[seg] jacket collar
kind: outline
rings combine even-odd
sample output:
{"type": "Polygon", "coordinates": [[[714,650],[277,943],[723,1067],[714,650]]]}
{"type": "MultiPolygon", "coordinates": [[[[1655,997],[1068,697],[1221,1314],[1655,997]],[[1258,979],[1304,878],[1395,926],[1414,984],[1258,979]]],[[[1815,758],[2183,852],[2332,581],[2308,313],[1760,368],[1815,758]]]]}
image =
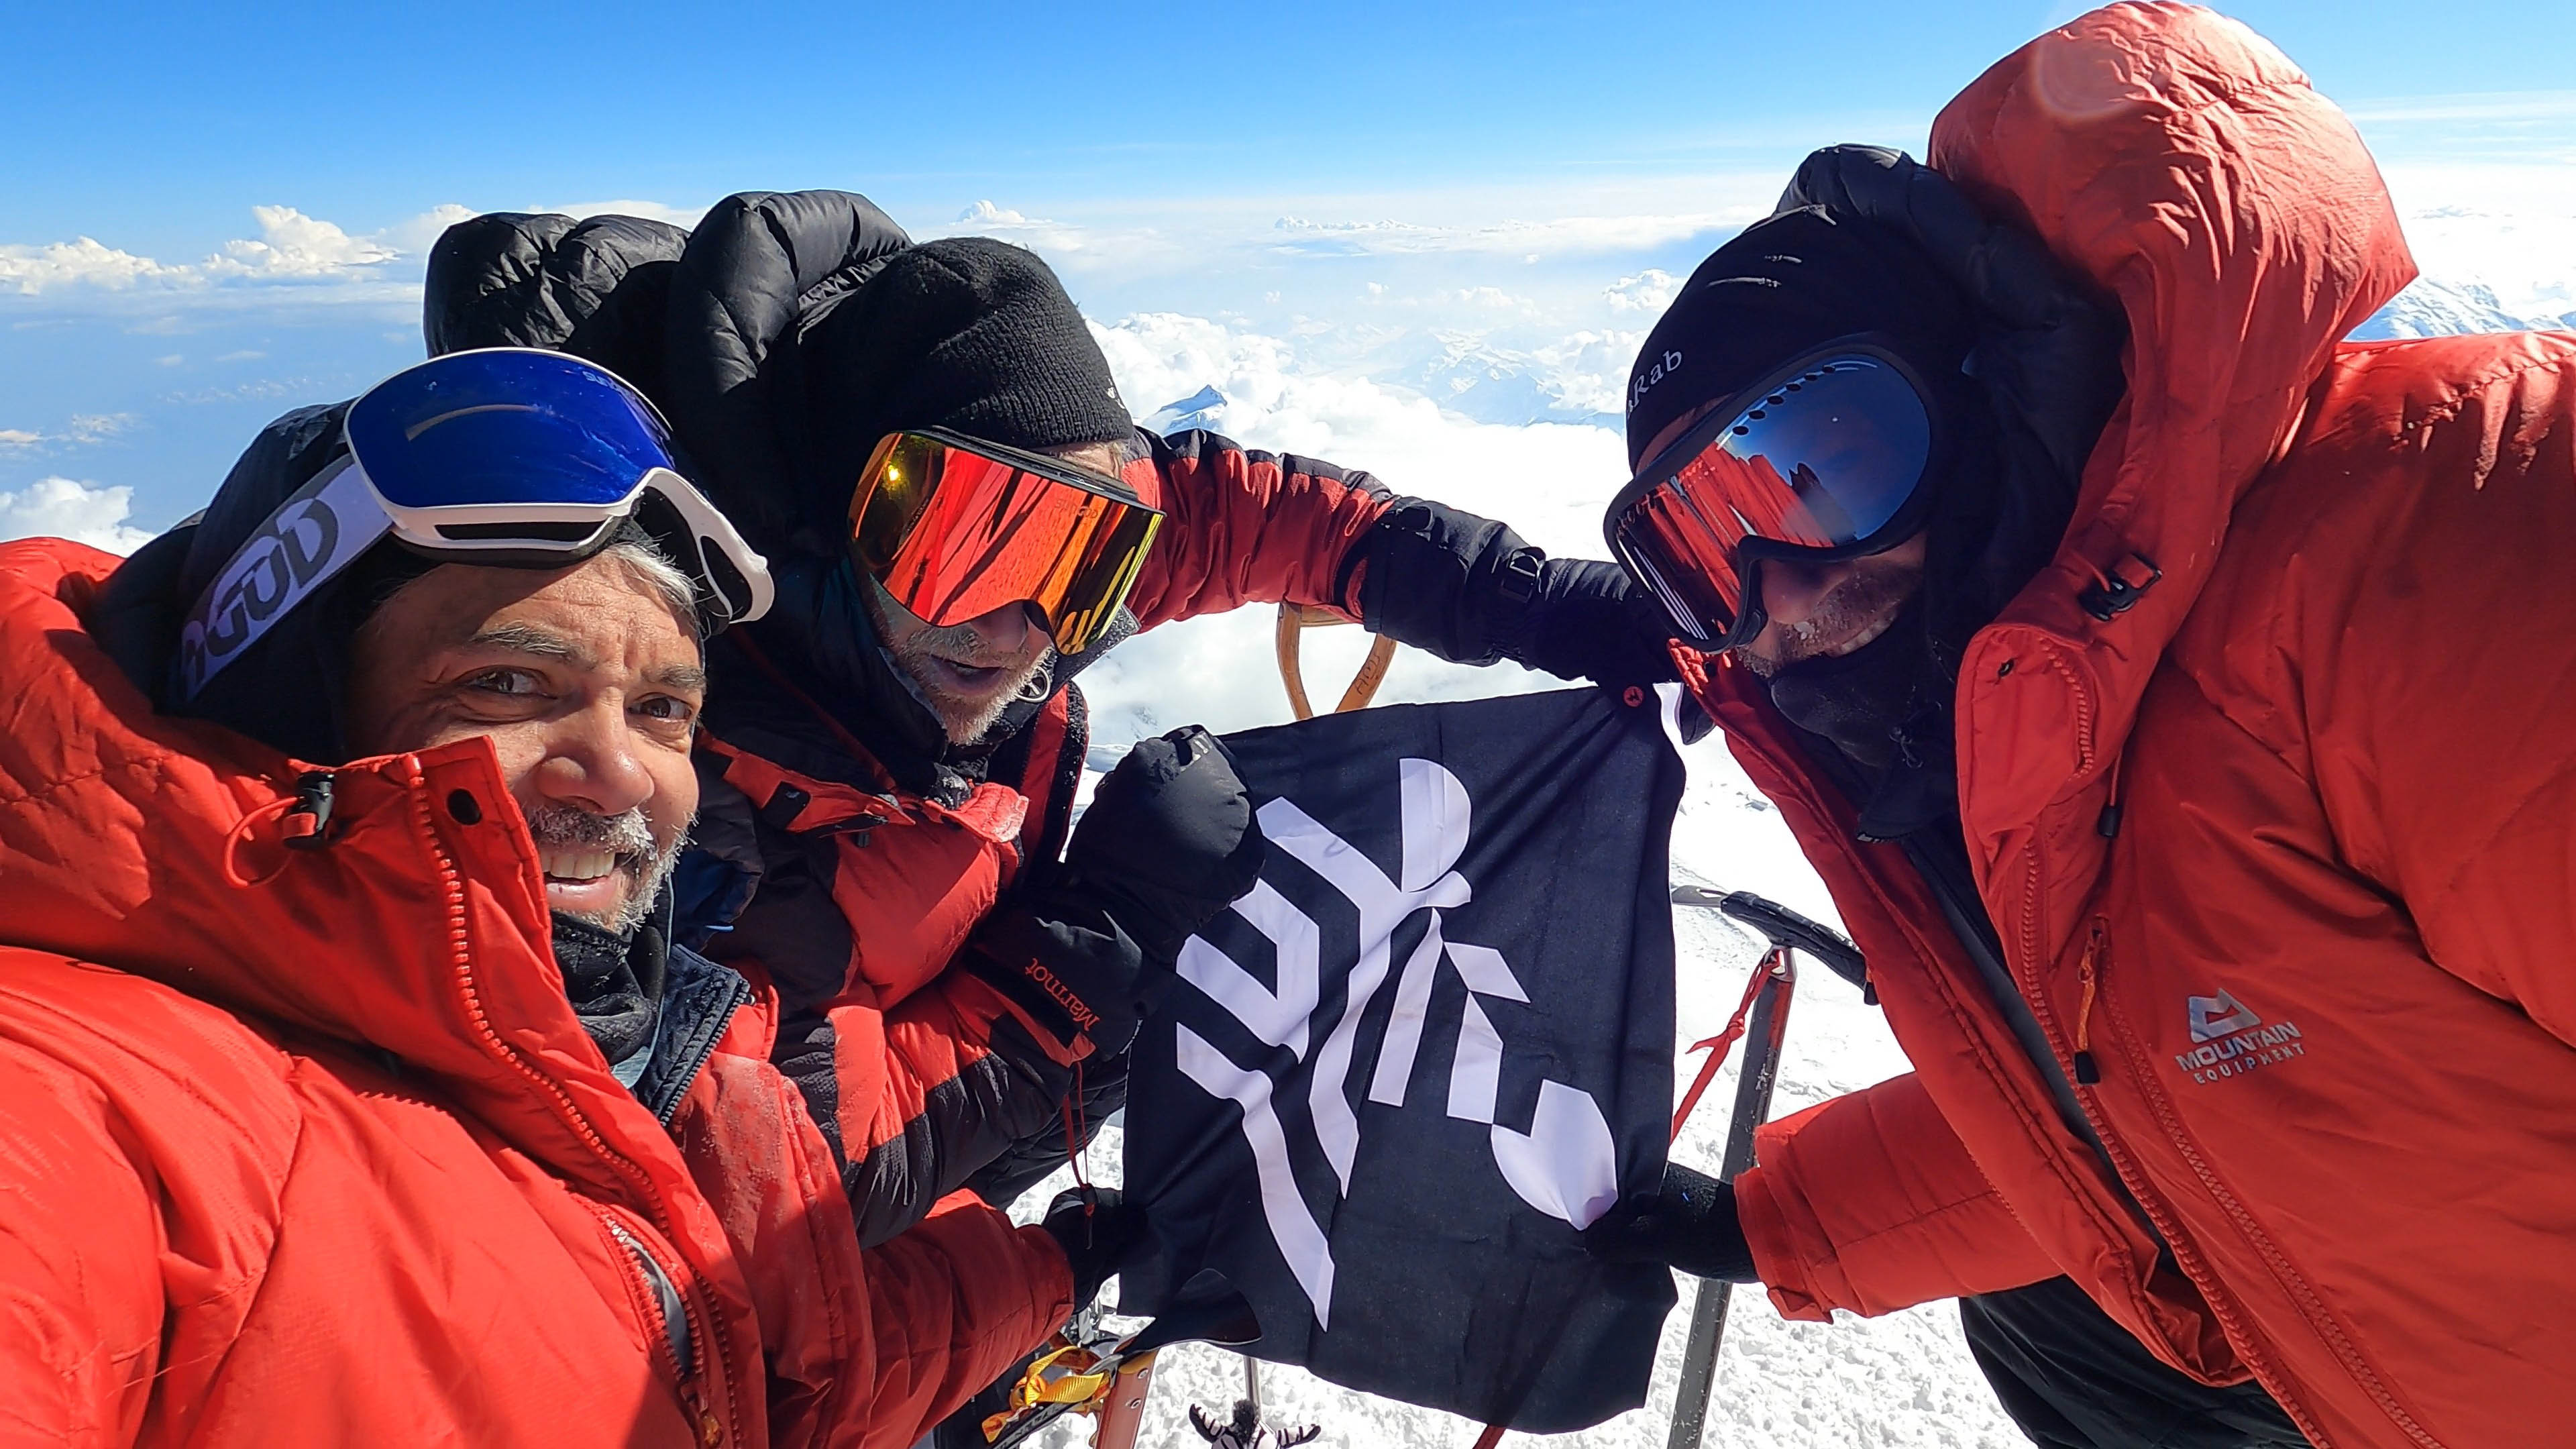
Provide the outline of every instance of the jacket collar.
{"type": "Polygon", "coordinates": [[[117,561],[81,546],[47,540],[0,546],[0,688],[12,702],[11,725],[0,745],[0,898],[11,901],[4,942],[133,972],[290,1029],[393,1056],[531,1156],[600,1196],[634,1199],[648,1177],[681,1191],[687,1176],[675,1146],[613,1076],[573,1012],[551,953],[551,923],[534,846],[486,739],[333,768],[323,846],[289,847],[313,813],[315,770],[217,726],[159,715],[86,633],[81,615],[117,561]]]}

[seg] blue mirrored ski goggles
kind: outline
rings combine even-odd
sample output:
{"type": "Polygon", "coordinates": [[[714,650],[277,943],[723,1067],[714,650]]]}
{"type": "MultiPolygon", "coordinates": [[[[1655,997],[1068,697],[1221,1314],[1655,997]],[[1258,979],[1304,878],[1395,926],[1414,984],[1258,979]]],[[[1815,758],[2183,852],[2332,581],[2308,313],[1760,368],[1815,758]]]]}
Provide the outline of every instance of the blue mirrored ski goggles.
{"type": "Polygon", "coordinates": [[[387,378],[351,404],[344,426],[348,452],[273,512],[202,593],[181,633],[181,697],[192,698],[273,624],[388,535],[416,553],[444,562],[543,568],[569,567],[603,548],[621,521],[632,516],[697,586],[699,610],[707,632],[761,617],[774,598],[765,562],[676,467],[668,428],[649,401],[613,373],[574,356],[535,349],[483,349],[438,357],[387,378]]]}

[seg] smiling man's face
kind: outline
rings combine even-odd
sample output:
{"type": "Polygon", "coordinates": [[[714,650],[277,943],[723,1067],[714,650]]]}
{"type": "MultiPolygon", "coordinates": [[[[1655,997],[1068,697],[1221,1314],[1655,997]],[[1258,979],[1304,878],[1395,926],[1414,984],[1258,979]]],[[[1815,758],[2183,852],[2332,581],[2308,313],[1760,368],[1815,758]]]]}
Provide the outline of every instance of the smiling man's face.
{"type": "Polygon", "coordinates": [[[349,703],[351,740],[362,755],[424,750],[479,735],[492,739],[505,781],[535,836],[550,909],[624,935],[642,923],[677,857],[696,809],[699,789],[689,752],[707,681],[690,622],[632,566],[610,552],[559,572],[443,564],[403,587],[375,611],[357,635],[349,703]]]}
{"type": "Polygon", "coordinates": [[[896,602],[881,586],[869,581],[871,621],[888,653],[932,709],[951,743],[962,745],[977,743],[1052,658],[1052,641],[1026,604],[1012,604],[954,626],[929,625],[896,602]]]}
{"type": "MultiPolygon", "coordinates": [[[[1029,688],[1053,659],[1052,641],[1042,620],[1028,604],[1011,604],[955,625],[932,625],[914,615],[873,579],[865,581],[869,619],[888,654],[934,711],[950,743],[969,746],[981,740],[1013,701],[1029,688]]],[[[1119,474],[1122,455],[1116,444],[1092,443],[1038,450],[1114,478],[1119,474]]]]}

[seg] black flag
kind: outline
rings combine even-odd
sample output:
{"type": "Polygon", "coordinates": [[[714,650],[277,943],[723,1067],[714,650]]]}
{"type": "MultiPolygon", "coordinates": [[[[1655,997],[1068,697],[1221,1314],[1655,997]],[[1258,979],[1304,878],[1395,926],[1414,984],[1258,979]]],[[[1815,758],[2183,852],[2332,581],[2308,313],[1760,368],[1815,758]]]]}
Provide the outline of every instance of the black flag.
{"type": "Polygon", "coordinates": [[[1252,1302],[1262,1334],[1249,1351],[1350,1387],[1539,1433],[1580,1429],[1643,1402],[1659,1329],[1675,1295],[1665,1268],[1596,1263],[1575,1236],[1622,1195],[1651,1192],[1660,1180],[1672,1107],[1673,941],[1668,896],[1668,833],[1683,785],[1657,693],[1634,705],[1588,690],[1363,711],[1227,737],[1271,845],[1261,884],[1186,945],[1173,986],[1137,1043],[1129,1099],[1124,1180],[1154,1221],[1161,1258],[1127,1271],[1121,1307],[1155,1313],[1221,1275],[1252,1302]]]}

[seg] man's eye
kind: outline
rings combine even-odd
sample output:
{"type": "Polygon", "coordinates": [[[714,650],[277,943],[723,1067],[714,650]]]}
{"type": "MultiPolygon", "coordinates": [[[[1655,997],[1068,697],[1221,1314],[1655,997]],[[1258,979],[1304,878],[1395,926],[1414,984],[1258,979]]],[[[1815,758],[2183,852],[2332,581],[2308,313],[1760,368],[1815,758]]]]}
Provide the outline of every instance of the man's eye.
{"type": "Polygon", "coordinates": [[[467,688],[482,692],[516,698],[536,695],[541,692],[541,681],[529,671],[510,669],[495,669],[469,677],[464,683],[467,688]]]}
{"type": "Polygon", "coordinates": [[[670,696],[654,696],[637,702],[635,709],[653,719],[685,723],[695,718],[696,707],[686,700],[670,696]]]}

